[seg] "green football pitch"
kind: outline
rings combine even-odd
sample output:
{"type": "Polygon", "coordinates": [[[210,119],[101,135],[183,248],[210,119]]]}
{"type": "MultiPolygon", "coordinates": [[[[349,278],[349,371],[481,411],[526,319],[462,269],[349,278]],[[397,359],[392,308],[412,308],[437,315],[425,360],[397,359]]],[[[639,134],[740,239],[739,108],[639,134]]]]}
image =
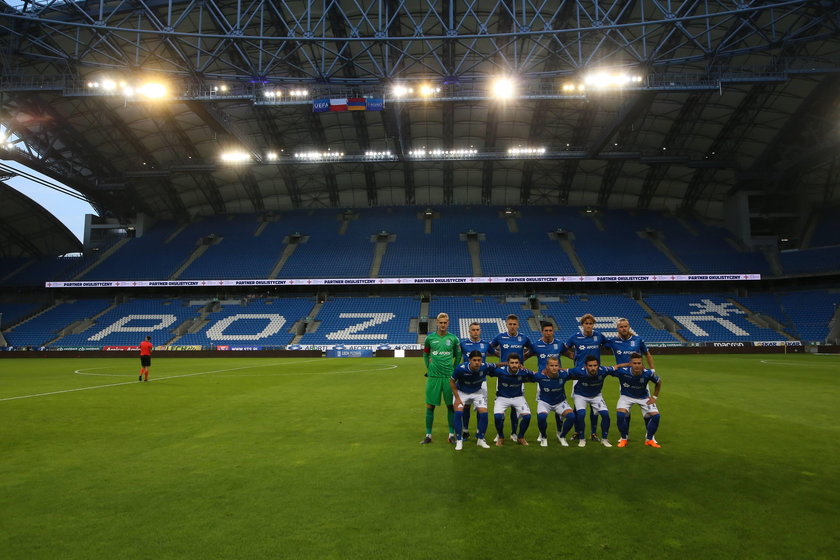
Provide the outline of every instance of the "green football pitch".
{"type": "MultiPolygon", "coordinates": [[[[554,437],[546,449],[536,445],[536,421],[529,427],[530,448],[511,445],[479,449],[472,438],[459,453],[446,443],[446,417],[441,408],[435,417],[434,444],[419,446],[424,431],[423,372],[421,359],[155,358],[150,383],[137,383],[137,357],[90,359],[3,359],[0,363],[0,554],[4,559],[325,558],[551,558],[571,555],[582,558],[837,558],[840,457],[837,405],[840,400],[840,357],[805,355],[745,355],[737,356],[658,356],[657,373],[662,376],[660,449],[645,448],[639,411],[635,408],[630,443],[625,449],[597,446],[562,448],[554,437]]],[[[604,391],[611,408],[617,398],[617,381],[609,378],[604,391]]],[[[534,386],[526,393],[534,409],[534,386]]],[[[614,414],[611,440],[617,440],[614,414]]]]}

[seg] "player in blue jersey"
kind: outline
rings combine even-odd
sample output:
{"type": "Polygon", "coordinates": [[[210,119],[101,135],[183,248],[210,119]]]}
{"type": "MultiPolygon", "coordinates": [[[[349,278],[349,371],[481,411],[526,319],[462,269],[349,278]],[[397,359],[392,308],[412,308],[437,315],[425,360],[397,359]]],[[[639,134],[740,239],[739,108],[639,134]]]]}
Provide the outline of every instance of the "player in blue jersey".
{"type": "MultiPolygon", "coordinates": [[[[489,349],[489,343],[481,339],[481,328],[480,324],[476,322],[472,322],[469,326],[469,337],[461,339],[461,348],[464,364],[470,361],[469,355],[474,351],[479,351],[482,357],[482,361],[486,361],[486,356],[489,349]]],[[[465,404],[463,411],[463,429],[462,436],[465,441],[469,436],[470,404],[465,404]]],[[[484,389],[486,390],[486,383],[484,389]]]]}
{"type": "MultiPolygon", "coordinates": [[[[594,356],[586,356],[584,369],[576,368],[569,370],[570,376],[577,381],[573,390],[573,398],[578,432],[583,433],[584,429],[586,410],[587,405],[601,417],[601,444],[606,447],[613,447],[608,440],[609,430],[611,423],[607,405],[602,395],[604,379],[615,372],[616,368],[600,366],[598,359],[594,356]]],[[[586,444],[586,438],[579,438],[579,446],[583,448],[586,444]]],[[[629,365],[627,362],[616,367],[629,365]]]]}
{"type": "Polygon", "coordinates": [[[559,356],[549,356],[546,361],[544,369],[534,374],[534,378],[538,384],[539,388],[537,402],[539,435],[538,440],[541,447],[547,447],[548,443],[547,433],[548,415],[553,412],[557,422],[556,436],[564,447],[568,447],[566,436],[569,430],[575,425],[576,417],[566,398],[564,383],[570,379],[569,372],[560,368],[559,356]],[[565,422],[560,419],[565,417],[565,422]]]}
{"type": "Polygon", "coordinates": [[[497,431],[497,435],[494,441],[497,446],[502,446],[505,440],[504,431],[504,419],[507,408],[515,408],[519,419],[518,432],[512,434],[514,440],[521,445],[528,446],[524,436],[530,422],[530,409],[525,399],[523,389],[523,383],[529,381],[535,381],[534,372],[522,368],[519,355],[511,352],[507,357],[507,365],[497,367],[487,371],[487,375],[497,378],[497,387],[494,405],[494,420],[497,431]]]}
{"type": "MultiPolygon", "coordinates": [[[[580,319],[581,332],[576,333],[569,338],[565,344],[566,355],[573,359],[575,367],[583,370],[586,366],[585,361],[588,356],[594,356],[600,364],[601,347],[606,344],[607,338],[601,333],[594,330],[595,320],[594,316],[590,314],[585,314],[580,319]]],[[[594,441],[598,441],[597,432],[598,415],[590,406],[590,417],[591,431],[590,438],[594,441]]],[[[582,431],[576,435],[580,438],[586,437],[582,431]]]]}
{"type": "MultiPolygon", "coordinates": [[[[532,344],[528,336],[519,334],[519,318],[516,314],[511,314],[506,317],[506,332],[497,335],[490,344],[490,349],[494,354],[498,356],[501,363],[506,363],[508,356],[512,353],[517,354],[523,364],[534,353],[532,344]]],[[[517,441],[516,434],[518,430],[518,422],[516,408],[511,408],[511,424],[512,428],[511,439],[517,441]]]]}
{"type": "MultiPolygon", "coordinates": [[[[555,338],[554,333],[554,326],[548,322],[542,322],[541,325],[542,338],[532,342],[532,347],[538,361],[536,371],[542,373],[546,369],[549,358],[557,358],[559,369],[560,360],[560,356],[564,349],[563,343],[555,338]]],[[[557,413],[556,418],[559,435],[562,422],[561,417],[557,413]]],[[[538,405],[540,386],[538,383],[537,395],[538,405]]],[[[541,445],[543,444],[542,435],[539,439],[541,445]]],[[[538,423],[540,417],[538,411],[538,423]]],[[[547,437],[545,442],[547,446],[547,437]]]]}
{"type": "Polygon", "coordinates": [[[474,404],[478,414],[476,438],[478,447],[489,448],[484,438],[488,423],[487,403],[488,399],[486,377],[489,370],[495,372],[497,365],[485,363],[481,351],[474,350],[469,353],[469,361],[456,367],[450,379],[450,384],[453,394],[455,432],[457,437],[455,450],[462,450],[463,442],[462,433],[463,429],[462,420],[464,407],[474,404]]]}
{"type": "Polygon", "coordinates": [[[644,368],[641,353],[632,353],[630,359],[630,367],[618,368],[612,375],[618,378],[620,385],[620,395],[617,405],[617,422],[621,437],[617,447],[626,447],[628,439],[629,425],[627,421],[627,416],[633,404],[639,405],[645,417],[650,419],[647,423],[645,445],[657,448],[661,447],[654,437],[660,422],[660,415],[657,405],[657,401],[662,384],[662,380],[652,371],[644,368]],[[649,382],[655,383],[654,394],[650,395],[647,386],[649,382]]]}
{"type": "MultiPolygon", "coordinates": [[[[640,336],[631,332],[628,319],[624,318],[620,318],[616,323],[616,328],[618,332],[618,336],[607,341],[607,346],[612,349],[615,358],[616,364],[629,362],[630,356],[633,352],[637,352],[641,354],[647,359],[648,369],[655,373],[655,369],[653,356],[640,336]]],[[[628,426],[630,422],[630,413],[627,417],[628,426]]],[[[645,423],[649,422],[649,417],[645,417],[645,423]]]]}

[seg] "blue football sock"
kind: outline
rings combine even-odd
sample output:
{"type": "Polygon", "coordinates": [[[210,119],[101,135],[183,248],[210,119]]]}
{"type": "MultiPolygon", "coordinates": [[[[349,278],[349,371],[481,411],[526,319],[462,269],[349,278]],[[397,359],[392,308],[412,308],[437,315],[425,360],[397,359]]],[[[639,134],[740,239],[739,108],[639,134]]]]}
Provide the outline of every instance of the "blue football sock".
{"type": "Polygon", "coordinates": [[[503,413],[499,414],[494,414],[494,418],[495,426],[497,431],[497,435],[501,438],[504,438],[504,421],[505,417],[503,413]]]}
{"type": "Polygon", "coordinates": [[[517,434],[518,424],[518,419],[516,411],[514,408],[510,408],[511,428],[511,433],[515,434],[516,432],[517,434]]]}
{"type": "Polygon", "coordinates": [[[547,421],[548,413],[539,413],[537,418],[538,422],[538,429],[541,437],[545,438],[547,437],[546,433],[547,427],[547,421]]]}
{"type": "Polygon", "coordinates": [[[594,411],[590,404],[590,412],[589,416],[591,427],[591,434],[596,434],[597,430],[598,416],[594,411]]]}
{"type": "Polygon", "coordinates": [[[653,439],[656,432],[659,426],[660,420],[660,414],[655,414],[657,415],[650,416],[647,425],[647,439],[653,439]]]}
{"type": "Polygon", "coordinates": [[[623,412],[617,412],[617,425],[622,439],[627,439],[629,430],[627,414],[623,412]]]}
{"type": "Polygon", "coordinates": [[[488,412],[482,412],[484,413],[479,412],[477,415],[477,433],[476,435],[478,439],[484,439],[485,435],[488,425],[488,412]]]}
{"type": "Polygon", "coordinates": [[[609,431],[611,424],[611,420],[608,411],[604,410],[600,410],[599,414],[601,418],[601,422],[602,438],[607,439],[608,437],[609,431]]]}
{"type": "Polygon", "coordinates": [[[575,411],[575,416],[576,417],[575,424],[575,429],[578,434],[580,434],[580,438],[584,438],[585,426],[585,419],[586,413],[585,409],[575,411]]]}
{"type": "Polygon", "coordinates": [[[469,425],[471,414],[471,405],[467,405],[463,408],[462,423],[462,431],[467,432],[469,431],[469,425]]]}
{"type": "Polygon", "coordinates": [[[456,410],[454,414],[454,424],[456,439],[461,440],[462,438],[462,421],[463,415],[462,411],[456,410]]]}
{"type": "Polygon", "coordinates": [[[519,419],[519,428],[518,437],[523,438],[529,426],[531,417],[530,415],[521,415],[519,419]]]}
{"type": "Polygon", "coordinates": [[[571,429],[575,426],[577,419],[577,415],[573,412],[566,415],[561,432],[561,437],[565,437],[571,429]]]}

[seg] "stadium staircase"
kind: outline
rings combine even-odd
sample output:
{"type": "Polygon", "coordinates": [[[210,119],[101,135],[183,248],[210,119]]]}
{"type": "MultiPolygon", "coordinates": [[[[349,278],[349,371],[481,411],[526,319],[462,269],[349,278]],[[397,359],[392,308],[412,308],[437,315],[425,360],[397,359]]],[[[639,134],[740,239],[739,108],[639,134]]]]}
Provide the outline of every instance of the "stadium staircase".
{"type": "Polygon", "coordinates": [[[829,334],[827,338],[827,342],[835,344],[840,346],[840,306],[836,306],[834,314],[829,324],[829,334]]]}
{"type": "Polygon", "coordinates": [[[570,236],[565,236],[559,237],[559,242],[563,250],[567,255],[577,274],[582,275],[587,275],[587,271],[579,258],[572,242],[573,234],[568,235],[570,236]]]}
{"type": "Polygon", "coordinates": [[[208,250],[211,245],[219,243],[223,238],[219,237],[215,237],[208,243],[203,243],[197,247],[181,266],[169,277],[169,280],[177,280],[191,264],[208,250]]]}
{"type": "Polygon", "coordinates": [[[666,330],[679,341],[683,343],[688,343],[687,339],[680,335],[678,331],[680,327],[672,318],[658,313],[645,302],[641,297],[635,300],[649,315],[646,320],[654,329],[661,330],[666,330]]]}
{"type": "Polygon", "coordinates": [[[286,245],[277,262],[270,273],[268,278],[273,279],[277,278],[285,264],[302,241],[293,240],[288,238],[285,239],[286,245]]]}
{"type": "Polygon", "coordinates": [[[471,259],[472,271],[472,276],[483,276],[480,255],[480,248],[479,237],[476,235],[470,235],[466,237],[467,248],[471,259]]]}
{"type": "Polygon", "coordinates": [[[319,295],[315,304],[309,312],[306,317],[298,321],[292,326],[291,330],[296,333],[290,344],[291,345],[298,344],[304,335],[307,334],[316,332],[320,325],[320,321],[316,319],[326,300],[323,296],[319,295]]]}
{"type": "Polygon", "coordinates": [[[419,317],[416,321],[412,319],[409,324],[409,332],[417,332],[417,344],[424,344],[427,334],[433,323],[429,318],[430,308],[429,301],[431,297],[429,293],[421,294],[421,302],[419,314],[419,317]],[[424,333],[420,326],[420,325],[425,322],[426,324],[426,329],[424,333]],[[411,330],[413,326],[415,330],[411,330]]]}
{"type": "Polygon", "coordinates": [[[379,273],[383,258],[388,248],[388,243],[396,237],[392,235],[386,235],[383,231],[383,233],[373,236],[372,239],[375,243],[373,256],[369,273],[369,278],[375,278],[379,277],[379,273]]]}
{"type": "Polygon", "coordinates": [[[50,305],[28,316],[7,328],[2,331],[7,333],[12,331],[16,328],[19,327],[57,307],[64,302],[60,301],[56,301],[50,305]]]}
{"type": "Polygon", "coordinates": [[[727,300],[746,314],[745,319],[760,328],[771,329],[788,340],[795,340],[797,339],[785,331],[785,326],[776,319],[766,314],[753,312],[750,308],[732,298],[727,298],[727,300]]]}
{"type": "Polygon", "coordinates": [[[682,262],[671,250],[667,245],[661,235],[657,232],[651,232],[644,232],[642,235],[648,239],[666,258],[668,258],[679,271],[684,274],[690,274],[690,271],[682,262]]]}
{"type": "Polygon", "coordinates": [[[126,237],[121,239],[112,245],[101,254],[97,259],[74,276],[72,277],[72,281],[77,281],[83,278],[87,274],[109,258],[115,253],[124,245],[129,242],[129,238],[126,237]]]}
{"type": "Polygon", "coordinates": [[[36,261],[35,259],[28,260],[20,266],[14,269],[9,273],[0,279],[0,284],[4,284],[8,280],[12,278],[29,267],[33,265],[36,261]]]}

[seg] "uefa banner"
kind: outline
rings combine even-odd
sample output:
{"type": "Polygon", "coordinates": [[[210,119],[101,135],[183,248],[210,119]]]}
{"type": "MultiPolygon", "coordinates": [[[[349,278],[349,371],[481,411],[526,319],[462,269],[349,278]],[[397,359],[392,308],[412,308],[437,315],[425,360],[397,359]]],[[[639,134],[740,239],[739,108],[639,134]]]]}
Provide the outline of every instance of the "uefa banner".
{"type": "Polygon", "coordinates": [[[134,281],[75,281],[45,282],[45,288],[95,288],[198,287],[273,286],[377,285],[483,284],[566,283],[637,282],[723,281],[753,281],[762,279],[760,274],[710,274],[702,275],[644,275],[622,276],[611,275],[591,276],[518,276],[492,277],[412,277],[404,278],[292,279],[176,280],[134,281]]]}

